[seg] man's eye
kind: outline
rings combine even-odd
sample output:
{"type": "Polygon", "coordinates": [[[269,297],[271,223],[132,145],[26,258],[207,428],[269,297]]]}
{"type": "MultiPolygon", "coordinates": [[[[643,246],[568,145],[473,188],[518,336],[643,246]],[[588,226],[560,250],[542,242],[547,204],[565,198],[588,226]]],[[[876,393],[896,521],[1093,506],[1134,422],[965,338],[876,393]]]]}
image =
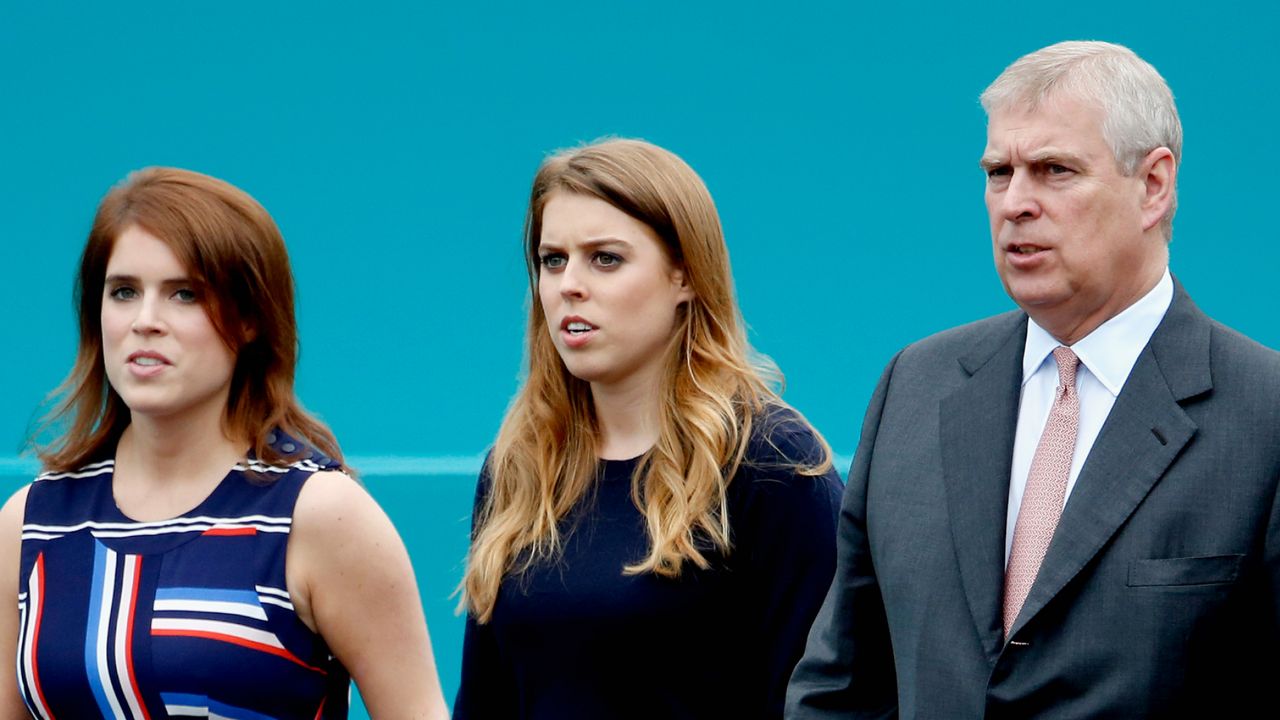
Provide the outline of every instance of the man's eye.
{"type": "Polygon", "coordinates": [[[992,178],[1005,177],[1011,174],[1011,169],[1007,166],[998,166],[998,167],[987,168],[987,177],[992,178]]]}
{"type": "Polygon", "coordinates": [[[1049,164],[1047,169],[1050,174],[1057,175],[1067,174],[1072,172],[1071,168],[1058,164],[1049,164]]]}

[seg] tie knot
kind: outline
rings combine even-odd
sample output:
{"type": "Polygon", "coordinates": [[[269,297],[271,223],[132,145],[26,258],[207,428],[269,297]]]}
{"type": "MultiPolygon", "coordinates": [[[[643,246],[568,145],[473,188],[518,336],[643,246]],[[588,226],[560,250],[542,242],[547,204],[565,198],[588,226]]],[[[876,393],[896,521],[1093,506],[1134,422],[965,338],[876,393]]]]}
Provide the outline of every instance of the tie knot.
{"type": "Polygon", "coordinates": [[[1079,362],[1078,356],[1069,348],[1061,346],[1052,351],[1057,364],[1059,377],[1060,386],[1064,388],[1072,388],[1075,384],[1076,373],[1079,362]]]}

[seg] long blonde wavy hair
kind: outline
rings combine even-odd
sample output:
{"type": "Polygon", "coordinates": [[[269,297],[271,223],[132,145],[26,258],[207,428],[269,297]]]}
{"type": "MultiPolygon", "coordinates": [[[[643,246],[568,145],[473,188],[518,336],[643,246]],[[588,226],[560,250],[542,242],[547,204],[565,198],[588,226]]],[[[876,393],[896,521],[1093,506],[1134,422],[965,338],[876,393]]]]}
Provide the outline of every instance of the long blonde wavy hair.
{"type": "MultiPolygon", "coordinates": [[[[527,339],[528,378],[512,402],[486,465],[490,486],[478,510],[463,585],[463,605],[482,623],[490,620],[503,577],[525,572],[533,562],[557,555],[562,538],[558,524],[592,487],[596,477],[599,433],[589,384],[569,374],[552,341],[538,293],[539,256],[543,209],[552,193],[574,193],[601,199],[651,227],[662,241],[669,260],[681,270],[695,297],[679,308],[657,397],[662,398],[658,441],[640,460],[632,480],[632,499],[645,516],[650,543],[648,555],[621,569],[626,574],[650,573],[678,577],[687,562],[706,569],[712,552],[727,553],[731,547],[726,488],[744,457],[755,417],[768,405],[782,403],[770,386],[781,379],[771,362],[750,352],[734,295],[728,254],[715,205],[701,178],[675,154],[640,140],[610,139],[555,154],[544,161],[535,176],[525,223],[524,242],[531,297],[527,339]]],[[[822,472],[831,465],[828,448],[825,462],[808,472],[822,472]]]]}

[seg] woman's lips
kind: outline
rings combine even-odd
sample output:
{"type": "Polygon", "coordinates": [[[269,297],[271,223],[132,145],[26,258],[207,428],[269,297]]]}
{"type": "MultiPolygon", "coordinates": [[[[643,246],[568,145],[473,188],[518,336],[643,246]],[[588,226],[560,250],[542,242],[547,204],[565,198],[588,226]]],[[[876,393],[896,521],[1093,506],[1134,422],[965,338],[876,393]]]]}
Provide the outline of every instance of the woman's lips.
{"type": "Polygon", "coordinates": [[[127,357],[127,367],[134,376],[142,378],[154,377],[162,372],[172,364],[165,355],[152,351],[136,351],[127,357]]]}
{"type": "Polygon", "coordinates": [[[570,316],[563,319],[560,325],[561,338],[566,347],[573,348],[580,348],[588,344],[598,331],[598,327],[577,316],[570,316]]]}

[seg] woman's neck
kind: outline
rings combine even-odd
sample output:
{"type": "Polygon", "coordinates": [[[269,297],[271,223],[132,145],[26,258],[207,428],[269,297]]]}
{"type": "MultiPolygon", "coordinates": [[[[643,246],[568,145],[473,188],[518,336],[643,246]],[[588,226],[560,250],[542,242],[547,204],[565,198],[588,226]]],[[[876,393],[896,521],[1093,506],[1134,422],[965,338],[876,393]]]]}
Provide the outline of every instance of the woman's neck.
{"type": "Polygon", "coordinates": [[[592,384],[592,398],[600,433],[600,441],[597,450],[598,456],[605,459],[629,459],[640,455],[652,448],[658,439],[661,420],[661,400],[659,395],[657,378],[636,378],[629,382],[606,386],[592,384]]]}
{"type": "Polygon", "coordinates": [[[183,417],[180,421],[135,416],[120,438],[116,448],[113,490],[118,505],[125,514],[138,520],[163,519],[174,517],[192,509],[210,493],[233,466],[245,458],[248,442],[232,438],[223,430],[220,413],[212,418],[183,417]]]}

